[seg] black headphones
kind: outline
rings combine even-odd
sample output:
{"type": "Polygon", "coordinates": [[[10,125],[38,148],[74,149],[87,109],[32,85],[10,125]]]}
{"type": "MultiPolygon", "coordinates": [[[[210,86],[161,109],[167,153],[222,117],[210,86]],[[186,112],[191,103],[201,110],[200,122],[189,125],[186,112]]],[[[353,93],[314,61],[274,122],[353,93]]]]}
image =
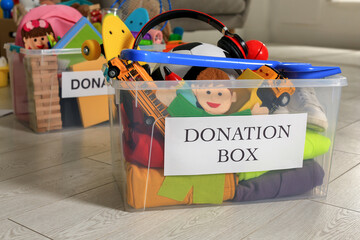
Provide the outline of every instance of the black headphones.
{"type": "MultiPolygon", "coordinates": [[[[202,12],[197,11],[188,9],[178,9],[174,10],[171,10],[160,14],[151,19],[150,21],[145,24],[136,37],[134,42],[133,49],[137,49],[138,45],[145,34],[151,29],[161,23],[172,19],[183,18],[190,18],[199,20],[207,23],[212,26],[224,35],[218,42],[217,45],[229,53],[231,58],[240,58],[244,59],[249,58],[249,52],[253,52],[256,51],[255,58],[258,59],[259,53],[261,49],[266,48],[264,44],[256,40],[251,40],[259,42],[259,44],[251,44],[251,46],[256,46],[261,48],[257,49],[250,48],[245,42],[239,35],[230,33],[227,27],[222,23],[218,20],[209,15],[202,12]]],[[[255,54],[250,54],[252,56],[255,54]]]]}

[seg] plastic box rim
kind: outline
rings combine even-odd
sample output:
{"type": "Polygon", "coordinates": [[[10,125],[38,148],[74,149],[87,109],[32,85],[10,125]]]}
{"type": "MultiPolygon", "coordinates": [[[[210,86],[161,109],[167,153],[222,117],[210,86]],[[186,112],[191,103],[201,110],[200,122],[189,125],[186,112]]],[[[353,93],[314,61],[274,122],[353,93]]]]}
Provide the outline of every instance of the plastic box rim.
{"type": "Polygon", "coordinates": [[[56,55],[75,54],[81,54],[81,48],[77,48],[59,49],[52,49],[34,50],[26,49],[20,46],[18,46],[13,43],[5,43],[4,46],[5,49],[10,51],[20,53],[26,55],[56,55]]]}
{"type": "MultiPolygon", "coordinates": [[[[117,90],[146,90],[169,89],[177,89],[181,87],[181,89],[209,89],[209,87],[213,89],[230,88],[270,88],[279,84],[280,84],[281,80],[257,79],[226,80],[202,80],[200,86],[198,81],[195,80],[177,81],[122,81],[111,79],[110,83],[113,88],[117,90]]],[[[347,78],[343,76],[339,75],[336,75],[321,79],[288,79],[293,83],[294,87],[340,87],[347,86],[347,78]]]]}

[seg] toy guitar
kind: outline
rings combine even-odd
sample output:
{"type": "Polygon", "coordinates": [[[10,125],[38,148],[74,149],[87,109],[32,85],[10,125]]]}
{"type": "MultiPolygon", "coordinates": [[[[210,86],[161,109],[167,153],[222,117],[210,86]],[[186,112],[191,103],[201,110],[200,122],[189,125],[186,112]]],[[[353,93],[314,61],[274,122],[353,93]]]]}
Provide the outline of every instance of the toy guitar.
{"type": "MultiPolygon", "coordinates": [[[[163,104],[156,98],[155,91],[151,90],[129,90],[130,94],[136,99],[137,98],[140,105],[144,111],[148,118],[145,120],[146,124],[150,125],[155,122],[155,126],[160,130],[161,134],[165,135],[165,118],[169,115],[167,111],[167,107],[163,104]]],[[[129,63],[128,65],[127,61],[116,58],[112,58],[108,63],[108,74],[110,78],[115,78],[121,81],[154,81],[151,77],[142,66],[140,66],[137,62],[129,63]]]]}

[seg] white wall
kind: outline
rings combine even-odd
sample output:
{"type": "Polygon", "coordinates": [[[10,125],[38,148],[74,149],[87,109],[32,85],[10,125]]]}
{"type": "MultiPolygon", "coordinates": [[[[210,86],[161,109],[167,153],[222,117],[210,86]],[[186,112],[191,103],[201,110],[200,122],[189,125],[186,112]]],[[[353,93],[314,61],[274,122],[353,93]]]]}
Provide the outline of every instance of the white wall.
{"type": "Polygon", "coordinates": [[[253,0],[247,21],[244,28],[246,39],[253,38],[267,42],[330,47],[347,48],[360,49],[360,3],[335,3],[330,0],[271,0],[267,1],[261,0],[253,0]]]}

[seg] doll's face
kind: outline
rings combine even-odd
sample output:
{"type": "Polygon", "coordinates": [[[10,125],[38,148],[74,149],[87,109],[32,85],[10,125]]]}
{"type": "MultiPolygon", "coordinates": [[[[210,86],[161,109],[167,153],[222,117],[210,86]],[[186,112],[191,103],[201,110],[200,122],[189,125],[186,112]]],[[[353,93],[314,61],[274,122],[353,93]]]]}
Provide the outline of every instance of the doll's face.
{"type": "MultiPolygon", "coordinates": [[[[47,49],[49,48],[48,43],[48,39],[46,35],[42,36],[34,37],[24,38],[23,37],[25,48],[28,49],[47,49]]],[[[52,32],[51,35],[53,35],[52,32]]]]}
{"type": "MultiPolygon", "coordinates": [[[[227,112],[230,108],[232,104],[232,103],[236,101],[236,94],[235,92],[231,92],[229,89],[225,88],[221,88],[217,89],[193,89],[194,94],[197,98],[198,102],[206,112],[214,115],[223,114],[227,112]]],[[[213,87],[212,83],[209,87],[213,87]]]]}

